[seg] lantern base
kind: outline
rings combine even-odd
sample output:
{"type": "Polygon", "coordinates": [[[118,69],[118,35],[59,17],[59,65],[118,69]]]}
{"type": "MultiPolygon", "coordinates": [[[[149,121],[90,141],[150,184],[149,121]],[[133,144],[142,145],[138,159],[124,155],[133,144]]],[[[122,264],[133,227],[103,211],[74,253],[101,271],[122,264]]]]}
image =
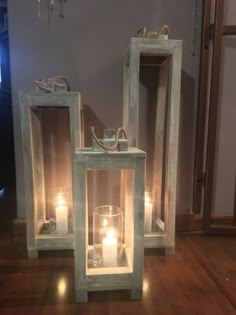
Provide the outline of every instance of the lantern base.
{"type": "MultiPolygon", "coordinates": [[[[103,266],[102,250],[101,246],[100,248],[94,248],[94,246],[89,246],[88,255],[88,269],[93,269],[106,268],[110,266],[108,266],[103,266]]],[[[117,258],[117,265],[115,266],[111,266],[112,267],[118,267],[116,268],[125,267],[129,267],[129,263],[130,259],[127,255],[125,247],[122,247],[118,250],[119,254],[117,258]]]]}
{"type": "Polygon", "coordinates": [[[37,259],[38,257],[38,251],[36,250],[28,250],[28,258],[33,259],[37,259]]]}
{"type": "Polygon", "coordinates": [[[133,301],[138,300],[142,300],[142,293],[143,293],[142,289],[138,288],[134,288],[136,289],[132,289],[131,292],[130,296],[130,300],[135,300],[133,301]]]}
{"type": "Polygon", "coordinates": [[[169,247],[165,248],[165,255],[171,255],[169,256],[174,255],[175,255],[175,246],[171,247],[169,247]]]}
{"type": "MultiPolygon", "coordinates": [[[[76,290],[76,303],[80,303],[80,304],[89,302],[88,301],[88,291],[86,290],[76,290]]],[[[140,288],[134,288],[136,289],[132,289],[130,295],[130,300],[135,301],[142,300],[143,290],[140,288]]]]}
{"type": "Polygon", "coordinates": [[[41,234],[42,236],[51,235],[55,235],[55,237],[61,234],[64,235],[68,235],[73,234],[73,220],[70,216],[70,218],[68,218],[68,229],[66,233],[58,233],[57,231],[56,224],[56,220],[52,220],[52,219],[46,221],[42,223],[40,223],[39,233],[39,237],[41,234]]]}
{"type": "Polygon", "coordinates": [[[76,303],[87,303],[88,301],[88,291],[86,290],[76,290],[75,295],[76,293],[76,303]]]}
{"type": "Polygon", "coordinates": [[[66,234],[64,235],[43,235],[39,236],[33,240],[31,240],[32,245],[30,246],[32,247],[28,247],[28,257],[31,258],[38,258],[38,252],[42,251],[61,250],[73,250],[74,248],[74,239],[73,234],[66,234]]]}
{"type": "Polygon", "coordinates": [[[175,241],[173,238],[173,237],[168,239],[166,236],[166,238],[162,237],[166,235],[165,234],[155,233],[151,233],[149,234],[145,234],[144,239],[144,248],[157,248],[162,250],[163,249],[165,255],[175,255],[175,241]]]}

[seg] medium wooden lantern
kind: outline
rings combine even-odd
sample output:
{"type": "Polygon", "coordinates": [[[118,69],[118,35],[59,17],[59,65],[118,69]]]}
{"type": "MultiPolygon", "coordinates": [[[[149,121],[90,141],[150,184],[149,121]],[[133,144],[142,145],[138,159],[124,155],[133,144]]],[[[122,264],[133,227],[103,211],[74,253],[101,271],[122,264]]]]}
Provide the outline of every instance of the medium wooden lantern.
{"type": "MultiPolygon", "coordinates": [[[[75,239],[75,278],[76,300],[79,304],[88,301],[88,291],[123,289],[131,289],[131,299],[141,299],[142,295],[143,271],[143,243],[144,239],[143,230],[144,202],[145,156],[145,152],[135,148],[126,147],[127,143],[120,141],[118,146],[121,151],[116,150],[108,151],[100,148],[95,141],[92,148],[83,148],[76,150],[74,162],[74,183],[75,239]]],[[[111,130],[106,130],[104,139],[102,143],[106,145],[112,145],[114,139],[107,137],[111,130]]]]}
{"type": "Polygon", "coordinates": [[[80,116],[80,94],[76,92],[68,92],[64,91],[58,92],[55,91],[50,93],[42,92],[36,92],[28,93],[20,92],[20,101],[22,132],[25,186],[27,234],[27,240],[28,256],[32,258],[38,257],[38,250],[73,249],[73,215],[72,192],[72,158],[75,148],[81,145],[80,116]]]}
{"type": "Polygon", "coordinates": [[[135,146],[147,152],[146,182],[145,189],[145,247],[161,247],[165,248],[167,254],[173,254],[175,250],[175,227],[177,160],[179,124],[180,96],[181,66],[182,41],[176,40],[141,38],[131,38],[130,44],[125,57],[124,72],[124,95],[123,124],[128,133],[129,141],[131,146],[135,146]]]}

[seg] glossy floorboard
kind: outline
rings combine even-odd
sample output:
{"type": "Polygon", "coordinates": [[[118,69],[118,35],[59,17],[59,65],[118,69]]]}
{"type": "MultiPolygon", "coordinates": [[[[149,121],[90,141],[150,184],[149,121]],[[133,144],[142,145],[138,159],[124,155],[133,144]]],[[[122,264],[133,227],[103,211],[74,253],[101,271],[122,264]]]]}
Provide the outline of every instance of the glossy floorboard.
{"type": "Polygon", "coordinates": [[[159,250],[149,250],[145,252],[144,283],[143,301],[129,301],[129,291],[104,292],[90,293],[88,304],[76,304],[74,292],[74,263],[73,252],[45,252],[41,254],[39,259],[31,260],[27,258],[25,239],[13,238],[11,230],[12,215],[0,215],[0,315],[35,315],[39,314],[50,315],[72,315],[76,314],[83,315],[133,315],[149,314],[165,315],[172,314],[187,315],[191,314],[212,315],[230,315],[236,314],[236,238],[185,234],[177,235],[176,256],[162,256],[159,250]]]}

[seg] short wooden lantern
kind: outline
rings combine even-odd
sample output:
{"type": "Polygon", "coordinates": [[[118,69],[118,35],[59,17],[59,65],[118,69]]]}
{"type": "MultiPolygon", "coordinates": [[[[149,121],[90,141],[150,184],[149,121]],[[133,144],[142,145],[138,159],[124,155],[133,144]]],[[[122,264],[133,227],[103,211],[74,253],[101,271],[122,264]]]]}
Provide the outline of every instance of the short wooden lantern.
{"type": "MultiPolygon", "coordinates": [[[[144,200],[145,160],[145,152],[135,148],[126,148],[122,145],[120,149],[124,147],[126,151],[108,151],[100,150],[95,143],[94,148],[85,148],[76,150],[74,164],[74,199],[75,221],[75,278],[76,300],[79,304],[88,301],[88,291],[97,291],[121,289],[131,289],[131,299],[141,299],[142,295],[143,273],[143,243],[144,239],[143,232],[144,200]]],[[[110,140],[105,137],[104,143],[109,144],[110,140]]]]}
{"type": "Polygon", "coordinates": [[[177,160],[179,125],[180,92],[182,41],[176,40],[141,38],[132,38],[125,58],[124,73],[124,95],[123,124],[127,131],[130,145],[135,146],[147,152],[146,182],[145,189],[145,238],[144,242],[146,247],[164,247],[167,255],[175,253],[175,227],[177,160]]]}
{"type": "Polygon", "coordinates": [[[72,192],[72,158],[76,147],[80,146],[81,142],[80,119],[80,94],[76,92],[53,92],[49,93],[41,92],[36,92],[28,93],[20,92],[20,101],[22,132],[25,183],[26,195],[27,244],[29,257],[34,258],[38,257],[38,251],[42,250],[73,249],[73,215],[72,192]]]}

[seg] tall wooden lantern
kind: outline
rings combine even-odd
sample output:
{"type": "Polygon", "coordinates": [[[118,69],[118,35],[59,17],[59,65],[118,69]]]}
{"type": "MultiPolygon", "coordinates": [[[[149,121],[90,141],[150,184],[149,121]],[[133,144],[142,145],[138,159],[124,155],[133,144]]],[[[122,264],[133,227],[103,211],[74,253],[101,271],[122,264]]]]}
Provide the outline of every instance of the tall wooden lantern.
{"type": "Polygon", "coordinates": [[[72,157],[76,147],[80,146],[81,142],[80,119],[80,94],[76,92],[70,92],[64,91],[58,92],[54,91],[50,93],[40,92],[24,93],[20,91],[20,102],[23,146],[24,167],[26,198],[27,243],[29,257],[36,258],[39,250],[69,249],[73,248],[73,215],[72,192],[72,157]]]}
{"type": "Polygon", "coordinates": [[[181,67],[182,41],[176,40],[141,38],[131,38],[130,44],[125,57],[124,74],[124,95],[123,124],[127,131],[131,147],[135,146],[147,152],[147,160],[145,194],[145,247],[161,247],[165,248],[167,254],[173,254],[175,250],[175,227],[177,160],[179,125],[180,95],[181,67]]]}
{"type": "MultiPolygon", "coordinates": [[[[101,149],[95,142],[92,148],[85,148],[76,150],[74,163],[74,198],[75,220],[75,278],[76,300],[79,304],[88,301],[88,291],[123,289],[131,289],[131,299],[141,299],[142,295],[143,271],[143,245],[144,237],[143,232],[144,198],[145,156],[145,152],[135,148],[127,148],[127,141],[120,140],[117,150],[109,151],[101,149]]],[[[105,130],[105,137],[102,143],[112,145],[114,139],[110,135],[110,130],[105,130]]]]}

